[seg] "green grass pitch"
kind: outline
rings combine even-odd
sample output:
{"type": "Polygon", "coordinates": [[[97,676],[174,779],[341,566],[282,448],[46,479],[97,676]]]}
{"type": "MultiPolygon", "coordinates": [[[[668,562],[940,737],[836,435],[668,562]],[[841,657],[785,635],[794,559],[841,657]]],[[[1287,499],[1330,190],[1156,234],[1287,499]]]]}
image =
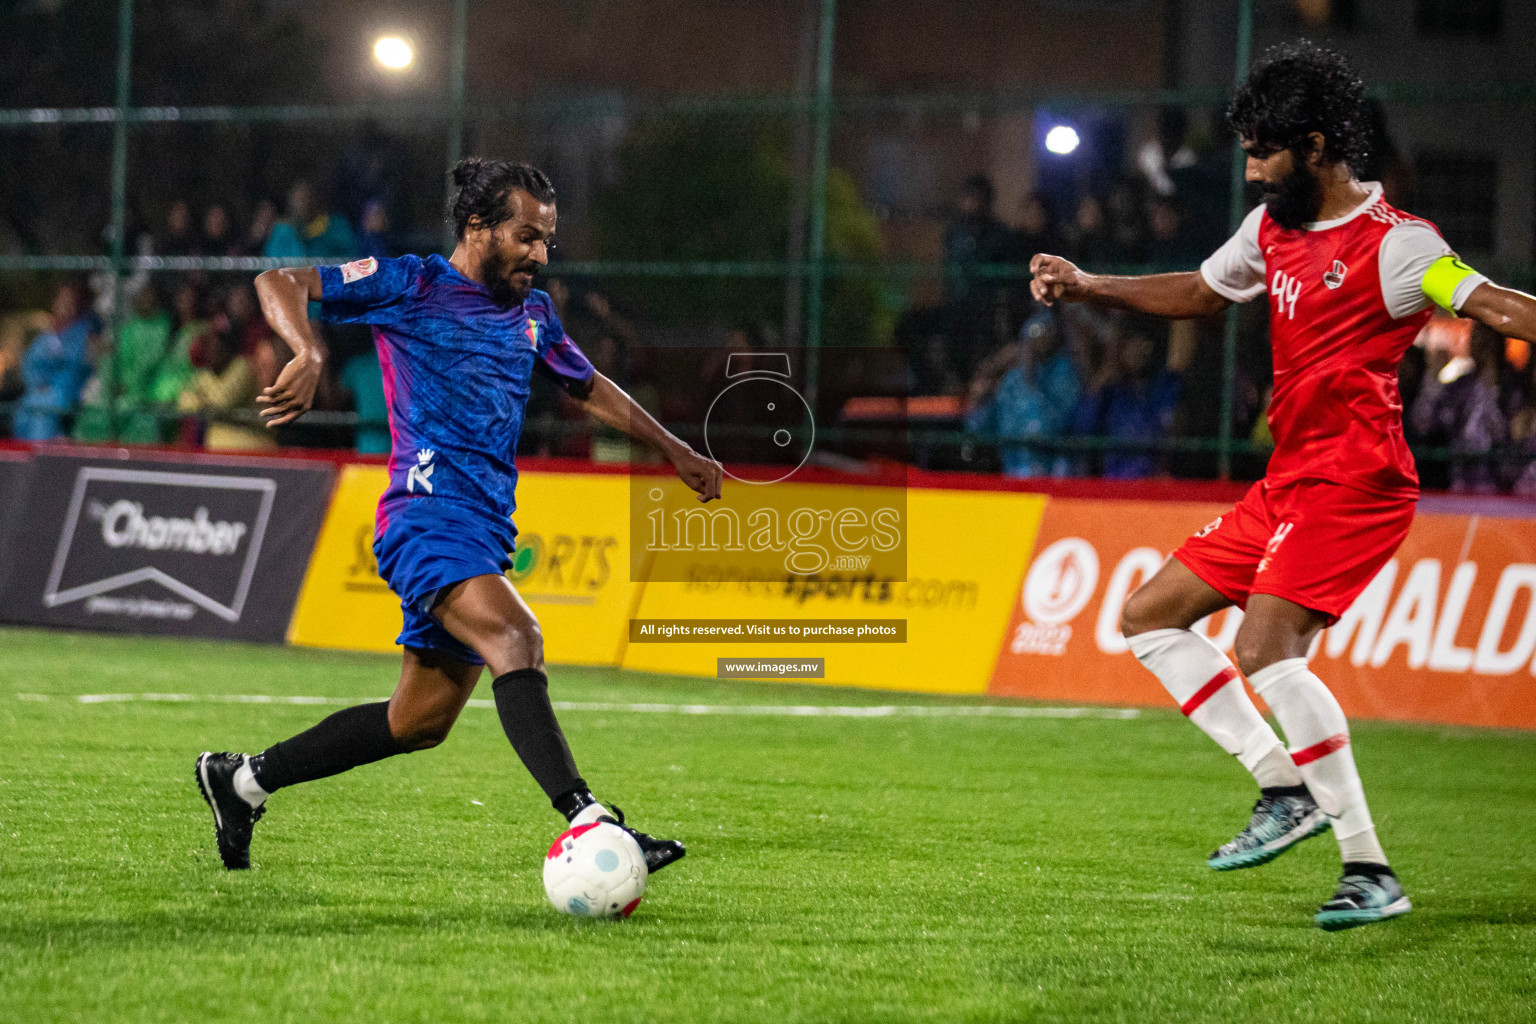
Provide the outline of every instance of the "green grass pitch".
{"type": "MultiPolygon", "coordinates": [[[[645,829],[688,841],[690,857],[657,877],[631,921],[585,922],[555,914],[542,895],[541,856],[561,825],[508,747],[493,711],[470,707],[446,745],[278,794],[256,832],[254,872],[224,873],[191,772],[202,749],[257,749],[313,723],[326,707],[193,701],[78,702],[77,695],[109,693],[310,695],[362,699],[388,694],[397,668],[392,658],[252,646],[0,629],[0,1019],[8,1022],[441,1021],[953,1021],[1474,1022],[1536,1019],[1536,735],[1358,724],[1355,745],[1381,835],[1417,907],[1406,919],[1332,935],[1313,928],[1310,916],[1337,880],[1337,843],[1324,834],[1262,869],[1217,874],[1203,857],[1243,823],[1255,792],[1241,769],[1174,712],[1146,711],[1136,718],[800,717],[574,710],[561,716],[587,778],[645,829]]],[[[689,680],[556,667],[551,688],[561,701],[741,704],[959,704],[921,696],[689,680]]]]}

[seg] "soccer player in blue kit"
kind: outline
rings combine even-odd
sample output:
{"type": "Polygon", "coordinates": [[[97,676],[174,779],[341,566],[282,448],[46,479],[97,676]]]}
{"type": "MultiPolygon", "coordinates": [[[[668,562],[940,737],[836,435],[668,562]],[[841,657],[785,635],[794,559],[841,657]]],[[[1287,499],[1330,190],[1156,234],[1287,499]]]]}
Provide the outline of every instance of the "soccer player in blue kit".
{"type": "Polygon", "coordinates": [[[258,399],[268,425],[289,424],[310,408],[325,354],[307,319],[307,303],[319,301],[322,320],[371,324],[383,372],[392,438],[389,485],[378,506],[374,546],[380,574],[402,601],[403,673],[389,701],[351,706],[258,754],[204,753],[196,761],[196,779],[214,818],[218,850],[226,869],[248,869],[252,830],[274,791],[443,742],[487,665],[500,720],[513,748],[553,804],[574,826],[604,819],[623,825],[638,842],[653,872],[684,856],[685,847],[626,827],[622,812],[598,804],[579,772],[549,701],[539,623],[505,575],[514,541],[515,452],[534,369],[547,372],[595,418],[661,450],[703,502],[720,497],[722,468],[670,433],[591,365],[564,331],[549,296],[531,285],[546,263],[556,226],[555,190],[544,173],[525,164],[469,157],[452,168],[457,245],[451,257],[364,259],[341,266],[266,271],[255,280],[263,311],[272,329],[292,347],[294,357],[258,399]]]}

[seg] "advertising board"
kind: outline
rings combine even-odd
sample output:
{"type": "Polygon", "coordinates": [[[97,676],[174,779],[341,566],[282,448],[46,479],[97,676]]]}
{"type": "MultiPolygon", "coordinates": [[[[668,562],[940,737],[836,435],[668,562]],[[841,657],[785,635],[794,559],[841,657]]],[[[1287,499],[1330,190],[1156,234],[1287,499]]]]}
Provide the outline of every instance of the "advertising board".
{"type": "Polygon", "coordinates": [[[11,622],[144,633],[281,641],[330,495],[333,470],[329,464],[257,459],[202,460],[140,459],[48,454],[34,456],[28,467],[25,499],[16,511],[8,535],[10,572],[0,602],[0,616],[11,622]]]}
{"type": "MultiPolygon", "coordinates": [[[[628,484],[618,475],[525,472],[519,477],[516,548],[508,577],[540,619],[548,662],[588,665],[616,665],[620,659],[638,587],[628,582],[628,484]]],[[[292,643],[309,646],[370,651],[393,651],[401,625],[400,602],[379,576],[372,548],[375,508],[388,482],[387,470],[377,466],[345,466],[311,561],[289,634],[292,643]]]]}
{"type": "Polygon", "coordinates": [[[1027,560],[1046,500],[1040,495],[985,491],[963,492],[920,488],[907,491],[906,579],[891,580],[869,571],[755,578],[741,575],[702,576],[685,582],[647,583],[636,619],[710,619],[730,623],[796,619],[813,627],[834,620],[906,620],[903,642],[868,641],[830,645],[824,638],[801,642],[629,643],[624,659],[625,668],[693,675],[717,675],[719,658],[757,655],[790,658],[825,656],[825,683],[887,689],[963,694],[985,692],[1017,586],[1017,567],[1027,560]]]}
{"type": "MultiPolygon", "coordinates": [[[[1338,697],[1347,713],[1362,717],[1536,729],[1536,520],[1438,512],[1418,515],[1403,546],[1335,626],[1323,632],[1313,648],[1313,668],[1338,697]]],[[[1229,506],[1207,503],[1053,499],[1046,509],[1037,544],[1013,595],[1011,614],[990,687],[992,694],[1053,700],[1172,705],[1164,689],[1129,653],[1117,626],[1125,599],[1183,539],[1226,511],[1229,506]]],[[[1233,608],[1196,626],[1229,652],[1242,615],[1233,608]]]]}

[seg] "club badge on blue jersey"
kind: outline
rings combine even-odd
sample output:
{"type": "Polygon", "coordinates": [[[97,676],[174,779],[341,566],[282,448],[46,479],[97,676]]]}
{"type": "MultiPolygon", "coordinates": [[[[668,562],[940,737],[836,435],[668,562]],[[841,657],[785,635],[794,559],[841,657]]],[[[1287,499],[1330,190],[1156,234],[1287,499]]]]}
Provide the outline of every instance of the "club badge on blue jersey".
{"type": "Polygon", "coordinates": [[[408,492],[415,493],[418,485],[424,493],[429,494],[433,492],[431,477],[436,467],[432,462],[436,453],[430,450],[422,450],[417,452],[417,463],[411,467],[408,474],[407,487],[408,492]]]}
{"type": "Polygon", "coordinates": [[[458,501],[473,505],[499,522],[515,511],[516,451],[535,369],[550,373],[561,386],[589,386],[596,370],[565,333],[550,296],[535,288],[515,306],[503,304],[481,283],[467,277],[440,255],[357,260],[346,265],[319,267],[322,289],[321,318],[330,322],[370,324],[373,330],[389,412],[391,438],[391,481],[380,504],[408,498],[458,501]]]}

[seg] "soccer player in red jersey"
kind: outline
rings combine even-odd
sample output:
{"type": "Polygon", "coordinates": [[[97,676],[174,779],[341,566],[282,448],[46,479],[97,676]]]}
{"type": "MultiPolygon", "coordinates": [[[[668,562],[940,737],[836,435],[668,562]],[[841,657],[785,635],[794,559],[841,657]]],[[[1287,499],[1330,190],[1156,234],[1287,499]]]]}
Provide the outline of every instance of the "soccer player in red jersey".
{"type": "Polygon", "coordinates": [[[1378,841],[1350,748],[1348,725],[1336,698],[1308,667],[1308,648],[1321,629],[1335,622],[1391,557],[1409,530],[1419,492],[1415,464],[1404,438],[1396,368],[1436,305],[1485,323],[1503,335],[1536,341],[1536,298],[1498,286],[1460,261],[1433,225],[1389,206],[1378,184],[1358,181],[1350,167],[1364,155],[1364,85],[1340,55],[1303,42],[1269,50],[1235,95],[1227,115],[1247,156],[1246,180],[1260,186],[1264,198],[1233,237],[1194,272],[1122,277],[1089,274],[1062,258],[1038,253],[1031,261],[1033,295],[1041,302],[1080,301],[1179,319],[1212,316],[1230,305],[1268,295],[1274,374],[1268,420],[1276,445],[1265,475],[1236,506],[1188,539],[1126,603],[1120,625],[1136,657],[1159,678],[1190,719],[1254,775],[1262,791],[1247,827],[1208,859],[1218,871],[1255,866],[1332,826],[1344,860],[1342,882],[1315,917],[1325,930],[1346,928],[1403,914],[1412,908],[1378,841]],[[1231,604],[1246,611],[1235,641],[1236,667],[1191,625],[1231,604]],[[1238,682],[1238,667],[1272,709],[1291,746],[1281,742],[1238,682]]]}

